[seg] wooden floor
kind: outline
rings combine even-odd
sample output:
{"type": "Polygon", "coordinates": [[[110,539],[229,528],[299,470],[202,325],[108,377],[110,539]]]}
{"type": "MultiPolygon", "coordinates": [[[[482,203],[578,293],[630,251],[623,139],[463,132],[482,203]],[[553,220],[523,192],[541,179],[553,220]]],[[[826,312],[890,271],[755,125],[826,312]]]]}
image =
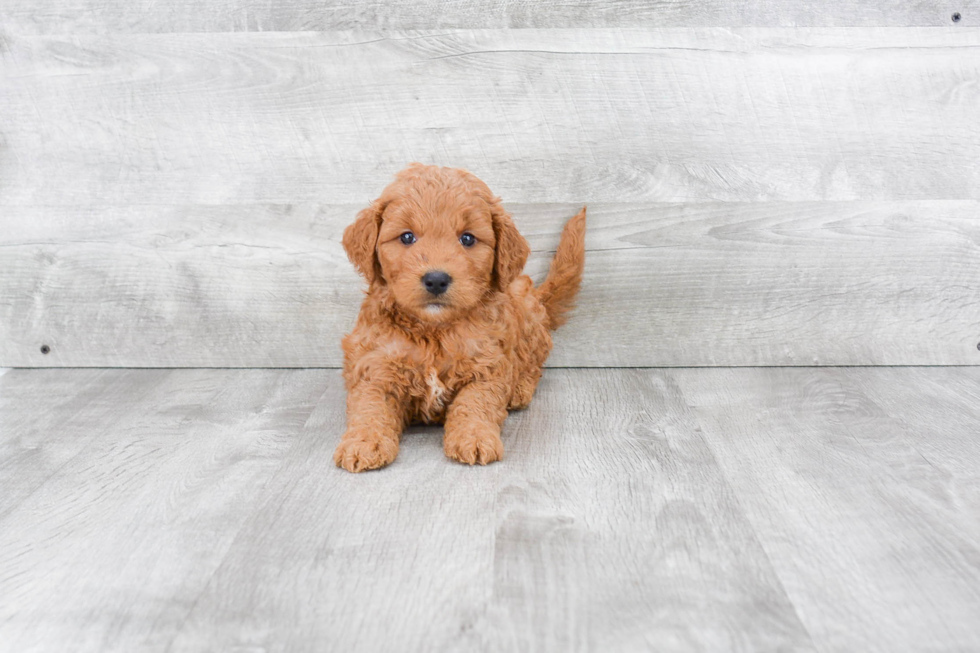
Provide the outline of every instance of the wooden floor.
{"type": "Polygon", "coordinates": [[[414,428],[406,435],[396,464],[380,472],[352,475],[335,468],[330,457],[343,427],[343,387],[337,370],[11,370],[0,379],[0,651],[511,651],[776,650],[879,651],[980,649],[980,367],[964,368],[772,368],[647,370],[548,370],[532,407],[510,416],[505,427],[506,460],[485,468],[466,468],[443,458],[438,428],[414,428]]]}

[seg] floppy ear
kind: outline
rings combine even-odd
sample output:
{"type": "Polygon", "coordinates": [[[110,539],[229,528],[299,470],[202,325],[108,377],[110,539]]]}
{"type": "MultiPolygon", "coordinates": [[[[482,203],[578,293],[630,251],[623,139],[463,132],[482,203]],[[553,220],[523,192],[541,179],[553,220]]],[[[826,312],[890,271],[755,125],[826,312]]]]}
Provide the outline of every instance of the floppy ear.
{"type": "Polygon", "coordinates": [[[491,218],[496,241],[495,250],[494,275],[494,284],[498,290],[504,291],[522,272],[530,251],[528,243],[518,231],[510,216],[497,201],[491,205],[491,218]]]}
{"type": "Polygon", "coordinates": [[[378,236],[383,212],[386,205],[380,199],[374,201],[370,206],[359,212],[355,221],[345,229],[342,240],[343,246],[349,259],[357,270],[363,275],[370,284],[376,279],[381,279],[381,270],[376,251],[378,236]]]}

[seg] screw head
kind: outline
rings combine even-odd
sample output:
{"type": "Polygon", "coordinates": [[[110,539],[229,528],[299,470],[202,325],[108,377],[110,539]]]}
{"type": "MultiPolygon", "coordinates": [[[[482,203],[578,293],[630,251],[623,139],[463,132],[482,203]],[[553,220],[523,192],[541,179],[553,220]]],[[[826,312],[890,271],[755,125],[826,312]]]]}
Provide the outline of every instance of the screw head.
{"type": "Polygon", "coordinates": [[[958,12],[954,12],[951,17],[952,21],[955,23],[960,21],[961,19],[961,14],[958,12]]]}
{"type": "Polygon", "coordinates": [[[977,349],[980,350],[980,343],[977,344],[977,349]]]}
{"type": "Polygon", "coordinates": [[[40,349],[41,353],[45,355],[49,354],[50,352],[50,347],[45,344],[40,347],[40,349]]]}

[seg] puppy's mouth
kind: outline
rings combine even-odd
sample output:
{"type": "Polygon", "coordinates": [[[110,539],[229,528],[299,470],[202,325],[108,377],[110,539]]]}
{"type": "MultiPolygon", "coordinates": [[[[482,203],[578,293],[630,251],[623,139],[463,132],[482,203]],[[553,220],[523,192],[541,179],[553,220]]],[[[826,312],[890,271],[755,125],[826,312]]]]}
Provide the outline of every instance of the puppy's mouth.
{"type": "Polygon", "coordinates": [[[433,314],[437,314],[449,308],[448,304],[441,302],[430,302],[425,304],[424,309],[427,313],[433,314]]]}

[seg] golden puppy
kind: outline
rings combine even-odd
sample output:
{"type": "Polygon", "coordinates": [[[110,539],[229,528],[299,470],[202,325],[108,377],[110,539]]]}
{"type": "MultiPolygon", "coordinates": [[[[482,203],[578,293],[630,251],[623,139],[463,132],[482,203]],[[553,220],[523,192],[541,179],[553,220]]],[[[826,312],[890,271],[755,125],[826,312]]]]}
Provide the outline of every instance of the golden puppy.
{"type": "Polygon", "coordinates": [[[396,459],[401,431],[410,423],[445,423],[444,448],[446,455],[461,462],[486,464],[503,458],[500,431],[508,409],[525,407],[531,400],[552,346],[550,331],[562,324],[580,285],[584,261],[585,208],[566,224],[545,282],[535,289],[529,276],[520,276],[530,248],[489,188],[475,176],[463,170],[412,164],[344,231],[343,245],[352,263],[370,284],[354,329],[343,341],[347,403],[347,429],[335,453],[335,464],[353,472],[383,467],[396,459]]]}

